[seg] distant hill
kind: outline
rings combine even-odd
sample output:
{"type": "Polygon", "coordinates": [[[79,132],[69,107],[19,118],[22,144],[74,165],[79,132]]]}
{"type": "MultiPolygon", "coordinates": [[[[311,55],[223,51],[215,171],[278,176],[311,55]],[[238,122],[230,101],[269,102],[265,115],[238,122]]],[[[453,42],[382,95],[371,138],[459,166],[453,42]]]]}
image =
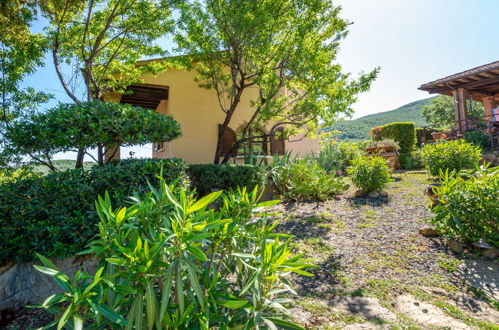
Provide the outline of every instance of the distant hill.
{"type": "MultiPolygon", "coordinates": [[[[75,166],[75,160],[53,160],[52,162],[55,167],[61,171],[64,171],[68,169],[73,169],[75,166]]],[[[41,165],[36,165],[33,170],[44,175],[50,172],[50,171],[47,166],[41,165]]],[[[84,162],[84,168],[87,169],[97,164],[94,162],[84,162]]]]}
{"type": "Polygon", "coordinates": [[[386,124],[394,122],[415,122],[417,127],[428,125],[421,113],[421,108],[426,105],[430,104],[434,97],[420,100],[405,105],[393,110],[369,115],[353,120],[348,120],[336,123],[335,125],[324,130],[326,131],[337,130],[342,132],[334,136],[341,140],[361,140],[370,139],[369,131],[372,127],[386,124]]]}

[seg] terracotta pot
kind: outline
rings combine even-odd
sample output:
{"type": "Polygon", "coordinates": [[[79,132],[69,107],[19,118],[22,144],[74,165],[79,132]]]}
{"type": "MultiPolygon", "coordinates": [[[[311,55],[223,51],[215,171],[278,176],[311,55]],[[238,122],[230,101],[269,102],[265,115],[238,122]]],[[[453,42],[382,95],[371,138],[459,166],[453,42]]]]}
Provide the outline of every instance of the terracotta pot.
{"type": "Polygon", "coordinates": [[[394,148],[392,147],[370,147],[372,148],[367,148],[364,150],[368,153],[386,152],[390,152],[394,151],[394,148]]]}

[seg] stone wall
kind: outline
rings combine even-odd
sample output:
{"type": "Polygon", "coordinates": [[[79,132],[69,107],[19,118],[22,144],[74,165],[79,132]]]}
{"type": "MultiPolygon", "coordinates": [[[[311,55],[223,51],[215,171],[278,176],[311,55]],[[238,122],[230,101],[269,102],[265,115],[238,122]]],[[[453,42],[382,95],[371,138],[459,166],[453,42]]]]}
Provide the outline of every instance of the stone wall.
{"type": "MultiPolygon", "coordinates": [[[[12,262],[0,267],[0,311],[30,304],[38,304],[42,302],[49,296],[53,294],[62,292],[54,280],[49,276],[39,272],[32,266],[40,262],[32,262],[14,263],[12,262]]],[[[97,263],[95,259],[88,257],[69,257],[62,259],[52,259],[51,261],[65,274],[72,278],[76,271],[80,270],[94,273],[97,263]]]]}

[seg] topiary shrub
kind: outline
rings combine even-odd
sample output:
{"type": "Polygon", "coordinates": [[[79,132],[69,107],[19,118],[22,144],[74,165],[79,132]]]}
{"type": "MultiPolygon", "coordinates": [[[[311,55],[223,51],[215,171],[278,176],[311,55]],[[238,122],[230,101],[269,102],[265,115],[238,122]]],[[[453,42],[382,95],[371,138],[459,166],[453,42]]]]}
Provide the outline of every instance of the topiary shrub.
{"type": "Polygon", "coordinates": [[[346,190],[350,187],[342,181],[341,178],[335,178],[335,174],[330,174],[320,166],[317,161],[309,159],[301,159],[294,162],[276,164],[271,170],[270,174],[275,184],[277,190],[285,199],[294,201],[307,199],[310,200],[325,200],[346,190]]]}
{"type": "Polygon", "coordinates": [[[236,189],[239,187],[245,187],[250,191],[254,189],[257,185],[262,188],[266,185],[266,169],[263,167],[252,165],[220,164],[198,164],[196,165],[190,165],[188,169],[188,174],[191,181],[191,186],[196,189],[197,193],[202,196],[218,190],[231,190],[236,189]]]}
{"type": "Polygon", "coordinates": [[[416,142],[416,133],[415,124],[411,122],[397,122],[393,123],[380,126],[371,128],[371,133],[373,140],[378,141],[386,139],[392,139],[397,142],[400,147],[400,153],[410,153],[414,149],[416,142]]]}
{"type": "Polygon", "coordinates": [[[436,176],[440,175],[440,171],[459,171],[465,169],[473,169],[478,165],[481,158],[481,153],[480,148],[473,145],[460,139],[461,140],[447,141],[442,141],[432,144],[428,144],[423,147],[421,153],[421,158],[424,165],[431,175],[436,176]]]}
{"type": "Polygon", "coordinates": [[[94,206],[94,202],[98,195],[103,195],[107,190],[113,197],[113,203],[123,206],[129,203],[125,200],[134,194],[149,191],[148,182],[157,182],[155,177],[163,169],[163,176],[171,182],[177,180],[185,180],[185,164],[179,159],[149,159],[145,160],[125,160],[100,167],[95,167],[88,171],[76,170],[69,170],[62,172],[54,172],[41,178],[30,178],[0,185],[0,252],[0,265],[10,261],[18,261],[31,260],[36,252],[48,256],[60,257],[73,255],[80,251],[85,245],[98,231],[97,223],[98,219],[94,206]]]}
{"type": "Polygon", "coordinates": [[[482,149],[482,150],[488,147],[490,143],[490,141],[489,136],[485,133],[484,133],[479,130],[474,130],[472,131],[467,131],[464,135],[464,140],[482,149]]]}
{"type": "Polygon", "coordinates": [[[385,159],[381,157],[359,157],[352,162],[352,166],[348,170],[348,174],[350,175],[353,185],[365,192],[379,191],[385,188],[390,180],[390,173],[385,159]]]}
{"type": "Polygon", "coordinates": [[[464,173],[460,175],[444,173],[440,176],[441,186],[434,189],[439,199],[439,203],[433,210],[435,213],[432,222],[442,235],[452,238],[456,238],[466,243],[472,243],[482,239],[499,249],[499,204],[497,199],[497,195],[499,190],[499,167],[488,169],[479,169],[474,174],[464,173]]]}

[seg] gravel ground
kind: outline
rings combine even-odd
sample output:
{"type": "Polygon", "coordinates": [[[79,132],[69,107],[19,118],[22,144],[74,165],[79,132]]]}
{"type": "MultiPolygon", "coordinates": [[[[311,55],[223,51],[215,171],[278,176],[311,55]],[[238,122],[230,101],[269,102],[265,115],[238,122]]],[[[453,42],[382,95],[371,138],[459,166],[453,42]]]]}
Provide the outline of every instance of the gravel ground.
{"type": "MultiPolygon", "coordinates": [[[[293,313],[300,322],[309,328],[334,327],[341,328],[352,323],[366,322],[387,323],[380,320],[366,320],[355,313],[335,313],[334,303],[339,296],[375,297],[385,307],[397,314],[398,320],[389,324],[395,328],[428,328],[416,324],[408,317],[402,315],[394,308],[396,297],[409,293],[421,300],[453,305],[463,297],[475,300],[485,308],[493,308],[479,292],[472,293],[457,272],[466,257],[454,255],[439,238],[429,238],[421,236],[418,231],[432,216],[424,190],[427,184],[431,182],[426,174],[416,173],[394,173],[394,180],[387,189],[388,198],[354,198],[354,187],[332,200],[323,202],[304,202],[275,205],[275,210],[281,212],[282,221],[276,231],[295,235],[296,250],[317,261],[318,268],[312,269],[313,277],[300,277],[295,280],[299,295],[296,300],[300,308],[293,313]]],[[[469,317],[466,324],[474,328],[495,328],[492,323],[480,322],[480,316],[469,309],[461,308],[452,315],[461,319],[469,317]]],[[[493,317],[492,322],[499,322],[493,317]]]]}

